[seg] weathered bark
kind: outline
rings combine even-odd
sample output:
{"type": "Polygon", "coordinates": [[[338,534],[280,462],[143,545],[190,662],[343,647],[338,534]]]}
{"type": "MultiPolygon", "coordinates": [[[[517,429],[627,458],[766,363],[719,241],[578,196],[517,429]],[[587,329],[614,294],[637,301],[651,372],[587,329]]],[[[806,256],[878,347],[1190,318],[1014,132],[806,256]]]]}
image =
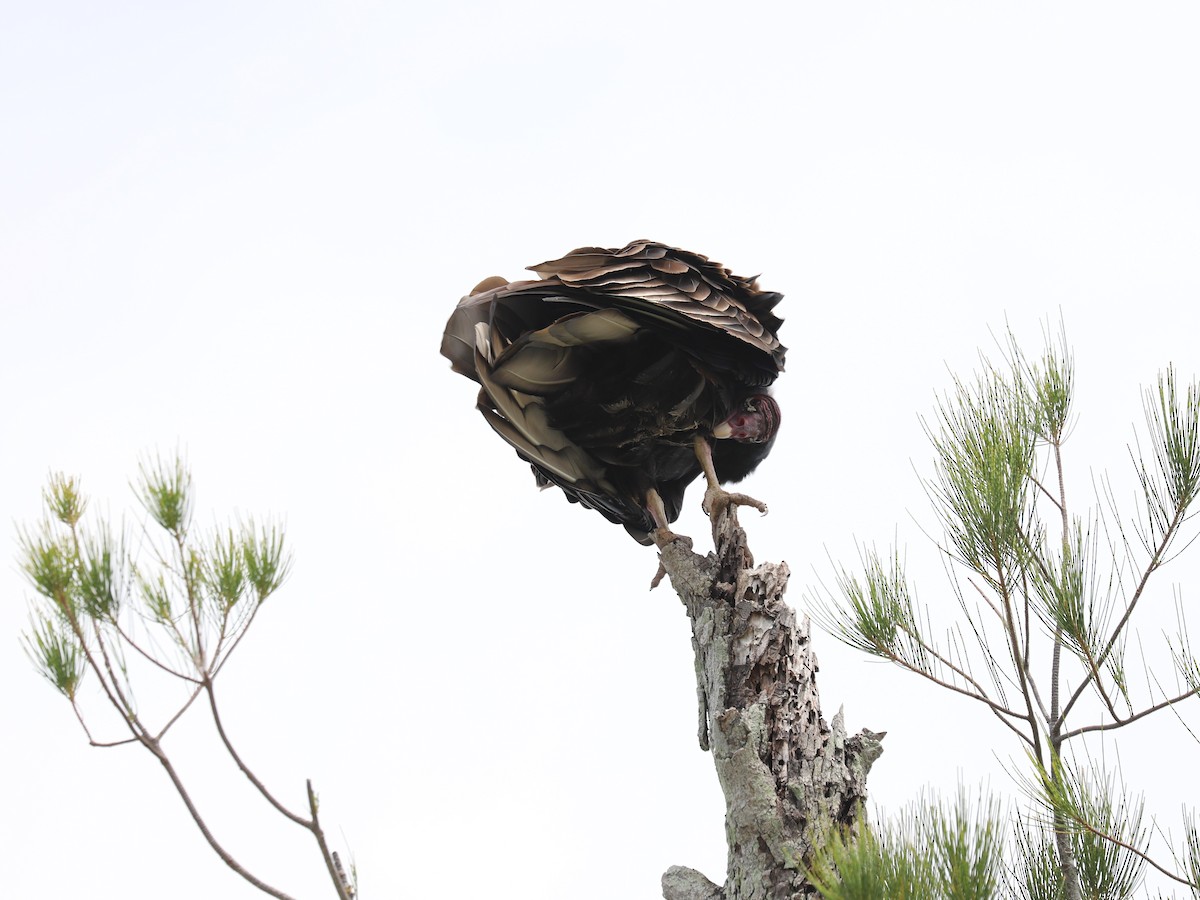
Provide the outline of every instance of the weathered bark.
{"type": "Polygon", "coordinates": [[[665,900],[781,900],[819,896],[802,871],[835,828],[852,839],[862,821],[868,770],[880,754],[883,734],[866,731],[847,739],[840,710],[829,725],[822,719],[816,682],[817,660],[811,650],[808,618],[797,624],[794,610],[782,601],[789,574],[786,563],[755,566],[733,506],[713,517],[715,552],[701,558],[680,539],[663,547],[661,561],[691,620],[699,705],[700,748],[711,751],[726,801],[728,868],[723,888],[691,869],[674,866],[663,875],[662,886],[665,900]]]}

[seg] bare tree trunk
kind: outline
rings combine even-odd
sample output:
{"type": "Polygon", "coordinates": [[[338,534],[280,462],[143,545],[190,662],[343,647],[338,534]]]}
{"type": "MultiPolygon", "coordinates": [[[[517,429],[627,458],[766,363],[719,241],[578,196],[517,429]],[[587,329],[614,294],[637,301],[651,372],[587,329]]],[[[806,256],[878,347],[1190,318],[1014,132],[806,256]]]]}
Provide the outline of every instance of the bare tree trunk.
{"type": "Polygon", "coordinates": [[[733,506],[713,518],[715,552],[701,558],[680,539],[662,549],[661,561],[691,620],[699,705],[700,748],[711,751],[726,801],[728,868],[724,887],[719,887],[697,871],[676,865],[663,874],[662,885],[665,900],[780,900],[819,896],[802,871],[835,828],[851,839],[857,835],[863,815],[868,770],[881,753],[881,733],[866,731],[847,739],[840,710],[829,724],[822,718],[816,681],[817,661],[811,650],[808,617],[797,625],[795,611],[782,601],[789,574],[786,563],[755,565],[733,506]]]}

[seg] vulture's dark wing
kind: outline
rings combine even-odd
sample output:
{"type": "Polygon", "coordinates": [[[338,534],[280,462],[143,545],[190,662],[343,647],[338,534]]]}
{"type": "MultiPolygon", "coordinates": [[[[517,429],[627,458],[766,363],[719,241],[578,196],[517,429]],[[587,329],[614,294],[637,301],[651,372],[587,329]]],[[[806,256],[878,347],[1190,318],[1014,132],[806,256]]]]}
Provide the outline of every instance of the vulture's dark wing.
{"type": "Polygon", "coordinates": [[[772,312],[781,295],[757,290],[752,279],[740,278],[702,256],[645,240],[617,249],[581,248],[562,258],[531,267],[543,279],[510,283],[491,278],[461,301],[447,324],[441,349],[455,370],[481,384],[478,407],[490,424],[534,468],[542,485],[557,484],[569,497],[625,525],[641,540],[654,525],[645,509],[645,492],[653,487],[663,496],[669,521],[677,516],[685,487],[700,472],[691,445],[695,434],[707,434],[754,390],[770,385],[781,369],[785,352],[775,333],[782,321],[772,312]]]}
{"type": "Polygon", "coordinates": [[[782,371],[785,351],[776,334],[783,321],[772,313],[782,294],[757,290],[752,278],[739,277],[701,255],[647,241],[636,241],[617,251],[583,247],[562,258],[529,268],[544,277],[556,279],[562,284],[611,298],[615,303],[639,310],[673,328],[686,328],[688,324],[707,326],[739,339],[769,356],[769,363],[748,354],[745,358],[762,366],[768,384],[782,371]]]}

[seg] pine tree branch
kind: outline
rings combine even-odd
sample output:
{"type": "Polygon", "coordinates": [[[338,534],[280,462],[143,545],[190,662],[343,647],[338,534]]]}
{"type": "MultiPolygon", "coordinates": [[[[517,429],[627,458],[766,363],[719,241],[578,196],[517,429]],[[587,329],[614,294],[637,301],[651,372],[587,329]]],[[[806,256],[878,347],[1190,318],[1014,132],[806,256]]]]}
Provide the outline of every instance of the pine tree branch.
{"type": "Polygon", "coordinates": [[[226,732],[217,706],[213,681],[209,678],[204,685],[209,702],[211,714],[220,739],[226,750],[237,766],[267,802],[278,812],[291,821],[309,830],[313,828],[313,822],[293,812],[279,802],[249,767],[245,763],[237,752],[226,732]]]}
{"type": "Polygon", "coordinates": [[[1115,721],[1079,727],[1060,735],[1063,741],[1085,733],[1110,731],[1128,725],[1135,721],[1160,710],[1171,707],[1200,693],[1200,689],[1191,689],[1172,698],[1164,700],[1129,716],[1117,718],[1115,721]]]}
{"type": "MultiPolygon", "coordinates": [[[[1163,558],[1170,544],[1184,519],[1185,510],[1181,508],[1176,510],[1159,543],[1154,549],[1153,553],[1143,572],[1123,615],[1113,629],[1096,662],[1096,669],[1105,663],[1129,621],[1140,599],[1151,576],[1163,563],[1163,558]]],[[[1089,672],[1072,694],[1062,712],[1061,717],[1064,721],[1071,710],[1093,679],[1093,675],[1089,672]]]]}
{"type": "Polygon", "coordinates": [[[193,820],[212,849],[227,866],[259,890],[279,900],[293,900],[291,896],[262,881],[247,870],[218,842],[194,803],[170,760],[157,741],[147,736],[141,738],[141,742],[159,761],[164,768],[193,820]]]}

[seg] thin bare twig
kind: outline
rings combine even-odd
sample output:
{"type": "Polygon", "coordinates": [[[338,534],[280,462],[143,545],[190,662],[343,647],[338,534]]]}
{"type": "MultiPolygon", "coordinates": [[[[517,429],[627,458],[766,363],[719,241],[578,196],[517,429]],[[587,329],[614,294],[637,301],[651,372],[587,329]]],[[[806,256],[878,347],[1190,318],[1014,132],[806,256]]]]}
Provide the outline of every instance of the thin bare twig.
{"type": "Polygon", "coordinates": [[[1111,722],[1079,727],[1061,735],[1064,740],[1089,732],[1102,732],[1116,729],[1129,724],[1150,714],[1169,707],[1200,694],[1200,689],[1192,689],[1177,696],[1160,702],[1129,716],[1121,718],[1111,722]]]}
{"type": "Polygon", "coordinates": [[[1110,842],[1132,853],[1164,875],[1177,882],[1193,889],[1200,888],[1200,885],[1185,878],[1157,863],[1150,855],[1118,837],[1106,833],[1080,818],[1076,817],[1071,817],[1076,824],[1091,833],[1102,839],[1110,842]]]}
{"type": "Polygon", "coordinates": [[[155,737],[155,739],[160,741],[165,735],[168,730],[179,720],[196,699],[202,688],[202,684],[194,689],[188,699],[163,727],[155,737]]]}
{"type": "Polygon", "coordinates": [[[1061,511],[1063,508],[1059,501],[1052,494],[1037,478],[1031,474],[1028,476],[1035,486],[1039,488],[1046,497],[1061,511]]]}
{"type": "Polygon", "coordinates": [[[142,743],[162,764],[193,820],[210,846],[226,865],[255,887],[278,900],[294,900],[291,896],[260,880],[238,863],[236,859],[218,842],[209,829],[205,821],[193,803],[188,792],[166,754],[157,741],[148,736],[141,738],[142,743]]]}
{"type": "MultiPolygon", "coordinates": [[[[1174,517],[1162,537],[1143,573],[1122,617],[1117,623],[1096,662],[1097,667],[1103,665],[1126,625],[1143,594],[1146,585],[1151,575],[1160,565],[1162,556],[1171,541],[1181,522],[1183,513],[1182,509],[1177,509],[1174,517]]],[[[1062,712],[1062,716],[1064,720],[1094,676],[1089,672],[1074,692],[1062,712]]]]}
{"type": "Polygon", "coordinates": [[[144,659],[167,674],[177,678],[197,685],[202,684],[200,680],[190,675],[177,671],[164,663],[157,657],[145,650],[122,628],[114,618],[109,624],[113,626],[116,632],[123,642],[134,649],[144,659]]]}
{"type": "Polygon", "coordinates": [[[312,820],[310,828],[316,839],[330,875],[333,881],[340,900],[353,900],[353,893],[352,886],[347,883],[343,873],[339,871],[341,867],[336,855],[329,851],[323,830],[319,824],[318,804],[311,780],[306,780],[307,793],[312,820]]]}
{"type": "Polygon", "coordinates": [[[225,731],[216,703],[213,683],[210,678],[204,685],[213,719],[220,738],[227,751],[238,767],[264,798],[280,813],[293,822],[307,829],[313,829],[313,822],[294,813],[279,802],[244,762],[233,746],[225,731]]]}
{"type": "Polygon", "coordinates": [[[996,702],[989,697],[977,681],[952,664],[918,636],[906,631],[915,641],[933,657],[959,675],[974,687],[975,691],[970,690],[918,668],[909,665],[902,659],[883,648],[881,650],[887,658],[906,669],[925,678],[942,687],[982,703],[988,707],[1006,727],[1027,743],[1034,746],[1027,736],[1004,716],[1024,721],[1027,717],[996,702]]]}

